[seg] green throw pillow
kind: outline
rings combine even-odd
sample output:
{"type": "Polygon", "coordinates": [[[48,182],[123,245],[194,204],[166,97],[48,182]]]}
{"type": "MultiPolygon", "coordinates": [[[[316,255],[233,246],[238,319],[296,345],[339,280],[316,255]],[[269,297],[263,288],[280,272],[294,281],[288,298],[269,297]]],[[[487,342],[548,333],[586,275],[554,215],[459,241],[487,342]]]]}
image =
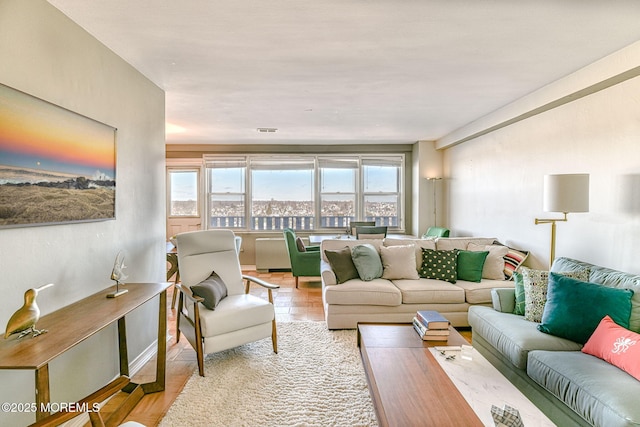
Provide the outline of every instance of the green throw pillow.
{"type": "Polygon", "coordinates": [[[351,249],[346,245],[344,248],[335,250],[325,250],[325,255],[336,277],[337,284],[341,284],[351,279],[356,279],[360,277],[352,259],[351,249]]]}
{"type": "Polygon", "coordinates": [[[353,247],[351,251],[352,253],[352,259],[360,278],[365,281],[369,281],[381,277],[383,273],[383,268],[380,256],[374,246],[370,244],[362,244],[353,247]]]}
{"type": "Polygon", "coordinates": [[[461,250],[458,252],[457,263],[457,279],[473,282],[480,282],[482,279],[482,274],[484,265],[489,252],[487,251],[482,251],[476,252],[465,250],[461,250]]]}
{"type": "Polygon", "coordinates": [[[422,248],[422,264],[419,273],[420,277],[447,281],[451,283],[455,283],[457,279],[457,254],[458,250],[453,250],[449,251],[443,250],[435,250],[422,248]]]}
{"type": "Polygon", "coordinates": [[[628,328],[633,290],[613,288],[594,283],[581,281],[555,273],[550,273],[547,295],[547,299],[542,318],[542,323],[537,327],[542,332],[569,339],[582,344],[586,343],[603,318],[607,315],[618,325],[628,328]]]}
{"type": "Polygon", "coordinates": [[[524,283],[523,278],[521,273],[517,272],[513,272],[512,275],[514,281],[515,289],[515,306],[513,314],[520,315],[524,316],[525,312],[525,298],[524,283]]]}

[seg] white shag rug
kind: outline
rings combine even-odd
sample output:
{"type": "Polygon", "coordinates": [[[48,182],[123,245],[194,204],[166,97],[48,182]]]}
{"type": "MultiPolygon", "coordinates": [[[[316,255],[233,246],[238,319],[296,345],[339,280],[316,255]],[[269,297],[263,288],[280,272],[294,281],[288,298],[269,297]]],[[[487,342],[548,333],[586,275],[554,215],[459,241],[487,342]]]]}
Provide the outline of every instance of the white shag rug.
{"type": "Polygon", "coordinates": [[[159,426],[230,426],[377,426],[374,410],[356,341],[356,330],[328,331],[324,322],[279,322],[278,326],[278,354],[274,354],[270,338],[207,356],[204,363],[206,377],[201,377],[195,372],[162,421],[159,426]]]}

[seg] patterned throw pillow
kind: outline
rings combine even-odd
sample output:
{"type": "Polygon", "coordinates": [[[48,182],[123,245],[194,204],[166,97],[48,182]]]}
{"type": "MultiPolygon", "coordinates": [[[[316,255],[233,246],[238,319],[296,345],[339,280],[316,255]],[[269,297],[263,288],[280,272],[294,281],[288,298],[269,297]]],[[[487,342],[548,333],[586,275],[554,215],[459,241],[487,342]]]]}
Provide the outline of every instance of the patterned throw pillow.
{"type": "MultiPolygon", "coordinates": [[[[511,280],[513,277],[513,272],[518,270],[518,269],[524,262],[528,256],[529,252],[507,247],[508,251],[506,255],[504,255],[504,274],[506,280],[511,280]]],[[[499,242],[495,241],[494,244],[499,246],[499,242]]]]}
{"type": "MultiPolygon", "coordinates": [[[[534,270],[526,267],[522,267],[521,271],[523,278],[525,298],[525,310],[524,315],[526,320],[541,323],[544,308],[546,301],[549,276],[549,271],[534,270]]],[[[559,272],[559,274],[585,282],[589,280],[590,269],[583,269],[569,272],[559,272]]]]}
{"type": "Polygon", "coordinates": [[[428,278],[446,281],[451,283],[455,283],[457,279],[457,250],[446,251],[444,250],[434,250],[422,248],[422,259],[423,261],[419,273],[420,277],[424,278],[428,278]]]}

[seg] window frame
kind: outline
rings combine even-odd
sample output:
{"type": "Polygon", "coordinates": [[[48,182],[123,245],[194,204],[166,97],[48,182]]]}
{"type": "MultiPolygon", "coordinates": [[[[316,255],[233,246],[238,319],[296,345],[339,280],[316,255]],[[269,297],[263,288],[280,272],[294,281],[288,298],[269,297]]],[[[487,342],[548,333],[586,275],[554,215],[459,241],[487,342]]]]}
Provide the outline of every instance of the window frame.
{"type": "Polygon", "coordinates": [[[339,160],[337,161],[352,160],[357,162],[355,181],[355,221],[363,220],[365,207],[365,195],[388,195],[397,197],[397,226],[390,226],[389,230],[400,233],[405,231],[405,200],[407,191],[405,177],[407,167],[405,153],[401,152],[379,154],[347,154],[343,153],[337,154],[324,153],[320,154],[245,154],[241,155],[233,154],[203,154],[203,168],[206,179],[203,191],[205,198],[206,211],[204,220],[207,228],[211,228],[211,186],[209,169],[211,165],[217,162],[234,161],[243,162],[245,166],[244,219],[244,227],[230,227],[239,232],[268,232],[277,230],[261,229],[253,229],[252,207],[253,197],[252,168],[251,170],[252,161],[256,162],[268,160],[308,160],[313,162],[312,192],[314,228],[297,230],[306,232],[320,231],[324,232],[343,231],[343,226],[325,227],[322,222],[322,195],[327,194],[340,194],[338,193],[322,192],[321,171],[321,161],[339,160]],[[397,192],[364,192],[364,165],[369,161],[385,161],[389,163],[389,159],[394,159],[398,173],[397,192]]]}
{"type": "Polygon", "coordinates": [[[201,176],[201,168],[198,166],[168,166],[167,169],[166,197],[167,197],[167,218],[172,219],[179,219],[200,218],[202,210],[201,211],[202,202],[201,202],[203,191],[202,193],[201,176]],[[172,212],[172,173],[183,173],[186,172],[196,172],[196,215],[173,215],[172,212]]]}

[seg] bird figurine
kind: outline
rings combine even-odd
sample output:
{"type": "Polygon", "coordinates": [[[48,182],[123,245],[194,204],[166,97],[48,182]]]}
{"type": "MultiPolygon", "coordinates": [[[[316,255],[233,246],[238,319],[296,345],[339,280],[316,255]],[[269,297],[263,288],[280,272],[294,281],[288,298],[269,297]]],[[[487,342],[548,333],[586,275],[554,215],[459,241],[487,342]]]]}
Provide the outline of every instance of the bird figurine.
{"type": "Polygon", "coordinates": [[[19,334],[18,339],[30,334],[33,333],[33,338],[47,332],[47,330],[39,330],[35,328],[36,323],[39,319],[40,315],[40,311],[35,300],[40,291],[55,285],[53,283],[49,283],[38,288],[27,290],[24,295],[24,305],[11,316],[7,325],[4,337],[6,339],[14,334],[19,334]]]}

